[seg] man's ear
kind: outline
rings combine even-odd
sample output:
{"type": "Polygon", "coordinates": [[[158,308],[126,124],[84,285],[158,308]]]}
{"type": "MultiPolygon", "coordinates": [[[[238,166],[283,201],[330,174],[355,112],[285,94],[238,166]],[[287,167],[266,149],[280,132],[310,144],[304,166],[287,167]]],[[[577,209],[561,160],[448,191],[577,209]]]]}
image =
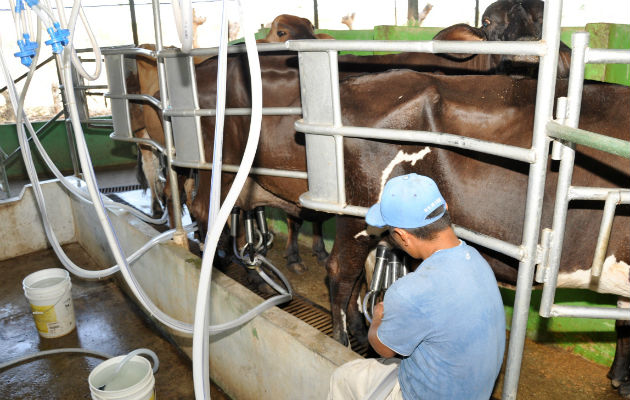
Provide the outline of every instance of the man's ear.
{"type": "Polygon", "coordinates": [[[398,239],[397,242],[403,244],[406,248],[409,244],[409,236],[408,238],[409,233],[403,229],[399,228],[394,228],[391,234],[398,237],[393,239],[398,239]]]}

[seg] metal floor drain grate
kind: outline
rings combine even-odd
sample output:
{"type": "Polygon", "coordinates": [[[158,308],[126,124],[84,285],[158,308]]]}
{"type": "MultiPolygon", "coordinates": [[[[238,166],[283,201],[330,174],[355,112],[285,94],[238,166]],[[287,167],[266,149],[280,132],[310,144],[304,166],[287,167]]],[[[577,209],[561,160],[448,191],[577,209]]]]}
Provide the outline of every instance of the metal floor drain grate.
{"type": "MultiPolygon", "coordinates": [[[[295,293],[292,301],[279,307],[317,329],[326,335],[332,338],[332,317],[329,311],[305,298],[295,293]]],[[[230,264],[223,272],[247,288],[265,299],[270,298],[272,295],[260,292],[255,286],[248,282],[246,272],[243,267],[235,264],[230,264]]],[[[366,358],[368,351],[368,344],[361,344],[351,335],[350,342],[352,350],[366,358]]]]}
{"type": "Polygon", "coordinates": [[[99,188],[100,192],[104,194],[117,193],[125,192],[142,189],[140,185],[139,184],[135,184],[133,185],[119,186],[104,188],[99,188]]]}

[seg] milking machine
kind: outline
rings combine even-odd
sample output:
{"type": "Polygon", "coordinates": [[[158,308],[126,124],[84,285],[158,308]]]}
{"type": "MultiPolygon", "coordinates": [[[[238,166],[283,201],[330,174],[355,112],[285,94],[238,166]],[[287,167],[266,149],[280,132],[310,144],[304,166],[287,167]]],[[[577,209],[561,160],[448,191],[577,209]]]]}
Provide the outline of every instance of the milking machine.
{"type": "Polygon", "coordinates": [[[401,250],[394,249],[386,242],[382,241],[377,245],[376,252],[374,269],[369,289],[363,300],[363,312],[366,319],[371,323],[372,321],[373,310],[377,300],[383,297],[387,289],[392,286],[395,281],[408,274],[408,268],[406,262],[408,257],[400,254],[401,250]]]}
{"type": "MultiPolygon", "coordinates": [[[[250,132],[242,163],[223,205],[219,210],[217,190],[220,186],[214,172],[220,176],[221,156],[214,157],[210,218],[199,284],[194,326],[171,317],[160,310],[146,294],[129,269],[129,264],[154,245],[171,238],[175,231],[169,231],[156,237],[127,259],[124,254],[105,210],[105,203],[110,207],[124,208],[100,196],[77,110],[70,68],[72,64],[86,79],[93,80],[100,76],[101,62],[100,51],[78,0],[74,2],[69,22],[66,23],[62,0],[57,0],[58,22],[47,0],[26,0],[27,8],[22,0],[17,0],[17,5],[11,4],[16,25],[19,51],[14,54],[30,69],[22,93],[18,93],[1,52],[0,59],[17,119],[16,124],[21,150],[47,236],[55,252],[66,268],[78,277],[99,279],[120,271],[133,293],[146,310],[164,325],[176,331],[193,336],[193,371],[197,398],[210,398],[208,364],[208,335],[222,333],[242,325],[267,309],[292,299],[292,289],[289,283],[263,254],[271,244],[274,235],[267,228],[263,209],[259,208],[245,215],[247,242],[243,250],[236,253],[260,270],[261,277],[281,294],[265,301],[235,320],[219,325],[209,326],[209,305],[212,261],[222,229],[251,168],[258,140],[262,115],[262,86],[254,36],[245,21],[245,7],[240,3],[241,19],[252,78],[252,112],[250,132]],[[42,21],[50,37],[46,42],[52,49],[62,70],[61,76],[85,183],[71,182],[58,171],[42,146],[24,112],[24,100],[37,63],[40,49],[42,21]],[[40,153],[53,173],[68,190],[79,198],[92,203],[117,264],[104,270],[88,271],[77,266],[65,255],[48,221],[44,198],[30,152],[24,126],[25,125],[40,153]],[[97,64],[93,76],[85,72],[73,46],[75,27],[79,14],[91,40],[97,64]],[[30,26],[29,7],[37,16],[37,40],[32,42],[33,33],[30,26]],[[279,277],[285,288],[277,284],[259,267],[263,264],[279,277]],[[254,219],[258,227],[254,228],[254,219]],[[90,197],[85,192],[86,187],[90,197]]],[[[173,7],[177,19],[182,21],[178,25],[183,52],[190,51],[192,8],[189,0],[181,3],[175,0],[173,7]]],[[[224,0],[223,5],[223,22],[219,62],[225,66],[227,51],[227,14],[224,0]]],[[[220,134],[215,134],[215,149],[222,144],[222,121],[225,104],[217,100],[217,129],[220,134]]],[[[219,97],[225,94],[225,68],[219,68],[217,88],[224,88],[219,97]]],[[[188,232],[195,227],[187,227],[188,232]]]]}
{"type": "Polygon", "coordinates": [[[239,250],[238,245],[238,230],[240,223],[240,217],[241,211],[239,207],[234,207],[230,215],[230,236],[232,240],[234,256],[241,262],[247,265],[252,265],[254,259],[257,254],[266,255],[267,250],[271,247],[274,237],[273,233],[268,228],[264,207],[260,206],[251,211],[244,211],[243,226],[244,224],[245,243],[239,250]]]}

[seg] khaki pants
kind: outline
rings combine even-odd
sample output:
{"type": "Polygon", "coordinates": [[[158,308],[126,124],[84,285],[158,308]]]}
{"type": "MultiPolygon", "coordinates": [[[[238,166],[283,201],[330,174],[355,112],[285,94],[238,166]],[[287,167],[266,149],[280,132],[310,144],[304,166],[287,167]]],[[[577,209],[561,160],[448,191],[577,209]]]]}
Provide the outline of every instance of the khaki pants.
{"type": "MultiPolygon", "coordinates": [[[[360,359],[349,362],[337,368],[331,378],[328,400],[362,400],[368,397],[393,369],[398,368],[399,363],[399,359],[381,359],[360,359]]],[[[401,400],[403,399],[398,380],[396,379],[395,385],[390,393],[382,400],[401,400]]]]}

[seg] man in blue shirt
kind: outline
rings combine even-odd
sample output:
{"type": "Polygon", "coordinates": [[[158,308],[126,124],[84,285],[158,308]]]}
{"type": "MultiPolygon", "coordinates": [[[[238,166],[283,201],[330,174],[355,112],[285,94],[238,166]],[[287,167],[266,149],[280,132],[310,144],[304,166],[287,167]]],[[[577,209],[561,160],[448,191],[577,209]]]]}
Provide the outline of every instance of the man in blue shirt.
{"type": "Polygon", "coordinates": [[[369,225],[388,228],[393,241],[412,257],[424,260],[415,271],[398,280],[387,290],[383,302],[376,305],[368,336],[370,344],[384,359],[365,359],[353,361],[338,368],[331,379],[329,399],[366,399],[377,389],[381,390],[387,375],[397,374],[397,378],[380,398],[393,399],[489,399],[502,363],[505,344],[505,317],[502,302],[495,277],[490,267],[476,250],[457,238],[452,228],[447,206],[434,181],[427,177],[415,174],[393,177],[385,186],[380,201],[369,209],[366,220],[369,225]],[[391,362],[392,357],[401,357],[400,365],[396,374],[396,363],[391,362]]]}

